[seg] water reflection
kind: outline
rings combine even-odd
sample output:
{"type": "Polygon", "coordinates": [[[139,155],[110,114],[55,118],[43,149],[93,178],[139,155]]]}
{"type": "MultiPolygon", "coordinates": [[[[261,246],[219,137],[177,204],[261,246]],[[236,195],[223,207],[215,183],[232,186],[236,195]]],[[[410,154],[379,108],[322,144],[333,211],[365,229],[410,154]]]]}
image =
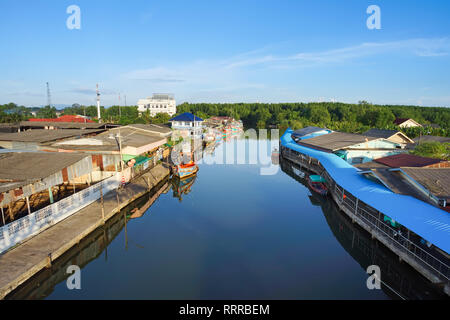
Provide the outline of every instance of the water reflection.
{"type": "MultiPolygon", "coordinates": [[[[365,271],[369,265],[377,265],[381,268],[382,289],[391,299],[443,299],[448,298],[440,291],[408,265],[400,262],[397,256],[379,242],[371,238],[370,234],[354,223],[345,215],[329,197],[323,197],[311,191],[309,198],[312,205],[320,206],[327,222],[333,234],[342,246],[365,271]]],[[[308,176],[307,172],[299,166],[287,160],[280,158],[280,164],[281,170],[300,183],[309,188],[307,181],[304,177],[308,176]]]]}
{"type": "MultiPolygon", "coordinates": [[[[142,217],[161,194],[169,192],[172,185],[170,180],[166,179],[160,183],[150,192],[139,198],[123,209],[116,215],[106,222],[103,227],[97,229],[79,243],[53,262],[51,267],[40,272],[31,279],[8,295],[5,299],[15,300],[24,299],[36,300],[46,298],[54,291],[54,287],[59,284],[66,281],[69,275],[66,272],[68,266],[73,265],[77,265],[82,269],[92,261],[98,259],[104,252],[104,260],[108,261],[108,247],[121,231],[124,230],[124,245],[127,249],[129,242],[127,231],[127,223],[130,219],[134,219],[142,217]]],[[[135,246],[143,248],[143,246],[136,243],[132,242],[135,246]]]]}
{"type": "Polygon", "coordinates": [[[173,196],[174,198],[178,198],[180,202],[183,200],[183,195],[185,195],[189,194],[194,183],[197,177],[196,173],[195,175],[188,177],[184,179],[179,179],[178,177],[174,176],[172,179],[172,184],[173,196]]]}
{"type": "MultiPolygon", "coordinates": [[[[420,299],[445,298],[430,283],[375,240],[365,231],[349,220],[330,199],[305,190],[297,190],[293,179],[308,188],[302,168],[277,157],[276,150],[270,150],[273,165],[278,161],[282,171],[275,176],[261,176],[253,165],[203,165],[199,174],[183,180],[175,179],[164,181],[151,192],[137,200],[56,261],[50,269],[46,269],[6,298],[11,299],[76,298],[104,298],[203,299],[214,298],[263,299],[334,298],[343,296],[353,298],[394,298],[420,299]],[[67,267],[73,264],[79,265],[82,269],[85,288],[80,296],[68,295],[65,285],[67,267]],[[380,265],[383,284],[379,295],[365,288],[365,273],[358,272],[373,264],[380,265]],[[327,267],[331,262],[345,271],[334,274],[327,267]],[[211,191],[225,196],[212,198],[211,191]],[[295,197],[296,201],[283,201],[295,197]],[[137,219],[128,225],[129,219],[137,219]],[[350,276],[344,279],[345,272],[350,276]]],[[[214,148],[210,148],[208,153],[214,153],[214,148]]]]}

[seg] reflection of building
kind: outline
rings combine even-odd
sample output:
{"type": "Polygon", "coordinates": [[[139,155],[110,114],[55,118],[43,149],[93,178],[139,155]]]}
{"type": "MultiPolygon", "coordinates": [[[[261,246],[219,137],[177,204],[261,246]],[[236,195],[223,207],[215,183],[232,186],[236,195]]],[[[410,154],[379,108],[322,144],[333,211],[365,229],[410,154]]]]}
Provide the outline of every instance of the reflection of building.
{"type": "Polygon", "coordinates": [[[166,113],[171,116],[176,113],[176,103],[173,95],[169,94],[153,94],[153,96],[144,99],[140,99],[137,104],[139,113],[144,113],[148,111],[150,112],[150,116],[154,116],[159,113],[166,113]]]}

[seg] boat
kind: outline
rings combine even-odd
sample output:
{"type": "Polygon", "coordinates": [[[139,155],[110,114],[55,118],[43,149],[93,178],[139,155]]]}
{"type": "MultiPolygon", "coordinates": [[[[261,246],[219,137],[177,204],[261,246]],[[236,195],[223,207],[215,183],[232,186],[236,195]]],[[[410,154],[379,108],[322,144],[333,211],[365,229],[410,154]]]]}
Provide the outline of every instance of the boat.
{"type": "Polygon", "coordinates": [[[192,161],[189,162],[185,164],[182,164],[175,166],[174,171],[174,175],[181,179],[183,179],[193,175],[197,173],[198,169],[198,166],[192,161]]]}
{"type": "Polygon", "coordinates": [[[328,194],[328,189],[325,184],[326,180],[322,177],[318,175],[310,175],[308,180],[308,184],[312,190],[318,193],[319,194],[324,196],[328,194]]]}

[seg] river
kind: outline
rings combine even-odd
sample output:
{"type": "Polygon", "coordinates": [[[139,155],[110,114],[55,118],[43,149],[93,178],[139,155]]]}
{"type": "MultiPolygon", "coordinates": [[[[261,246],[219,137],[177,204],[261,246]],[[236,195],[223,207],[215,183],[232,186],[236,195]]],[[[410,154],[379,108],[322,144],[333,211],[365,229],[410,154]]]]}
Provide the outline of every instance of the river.
{"type": "MultiPolygon", "coordinates": [[[[304,180],[299,177],[299,168],[287,161],[274,161],[275,174],[261,175],[261,165],[248,163],[253,151],[248,151],[246,164],[238,164],[234,161],[224,161],[229,164],[210,164],[216,155],[235,147],[235,141],[231,140],[203,158],[197,176],[181,186],[175,181],[165,181],[158,186],[159,197],[154,191],[138,200],[55,262],[52,268],[43,271],[7,297],[11,299],[247,299],[419,299],[442,298],[441,294],[418,274],[346,217],[331,200],[312,193],[304,180]],[[66,284],[66,268],[73,263],[81,267],[81,290],[68,290],[66,284]],[[368,265],[380,265],[382,288],[369,290],[366,283],[369,276],[366,272],[368,265]],[[149,199],[155,203],[131,220],[132,208],[141,208],[149,199]]],[[[236,143],[248,146],[248,141],[240,140],[236,143]]],[[[236,152],[230,156],[232,160],[237,158],[236,152]]]]}

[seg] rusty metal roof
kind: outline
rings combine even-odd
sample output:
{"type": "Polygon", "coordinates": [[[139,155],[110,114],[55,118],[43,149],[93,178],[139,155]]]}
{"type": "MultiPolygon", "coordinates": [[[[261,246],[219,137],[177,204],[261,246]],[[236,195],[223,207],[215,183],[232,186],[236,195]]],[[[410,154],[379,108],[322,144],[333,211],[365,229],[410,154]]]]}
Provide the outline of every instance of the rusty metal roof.
{"type": "Polygon", "coordinates": [[[373,161],[385,165],[392,168],[407,167],[424,167],[442,162],[446,162],[443,160],[437,159],[418,156],[416,155],[404,153],[399,154],[385,157],[376,159],[373,161]]]}
{"type": "Polygon", "coordinates": [[[402,167],[401,169],[408,175],[430,191],[432,193],[436,196],[442,198],[450,199],[450,168],[408,168],[402,167]]]}

